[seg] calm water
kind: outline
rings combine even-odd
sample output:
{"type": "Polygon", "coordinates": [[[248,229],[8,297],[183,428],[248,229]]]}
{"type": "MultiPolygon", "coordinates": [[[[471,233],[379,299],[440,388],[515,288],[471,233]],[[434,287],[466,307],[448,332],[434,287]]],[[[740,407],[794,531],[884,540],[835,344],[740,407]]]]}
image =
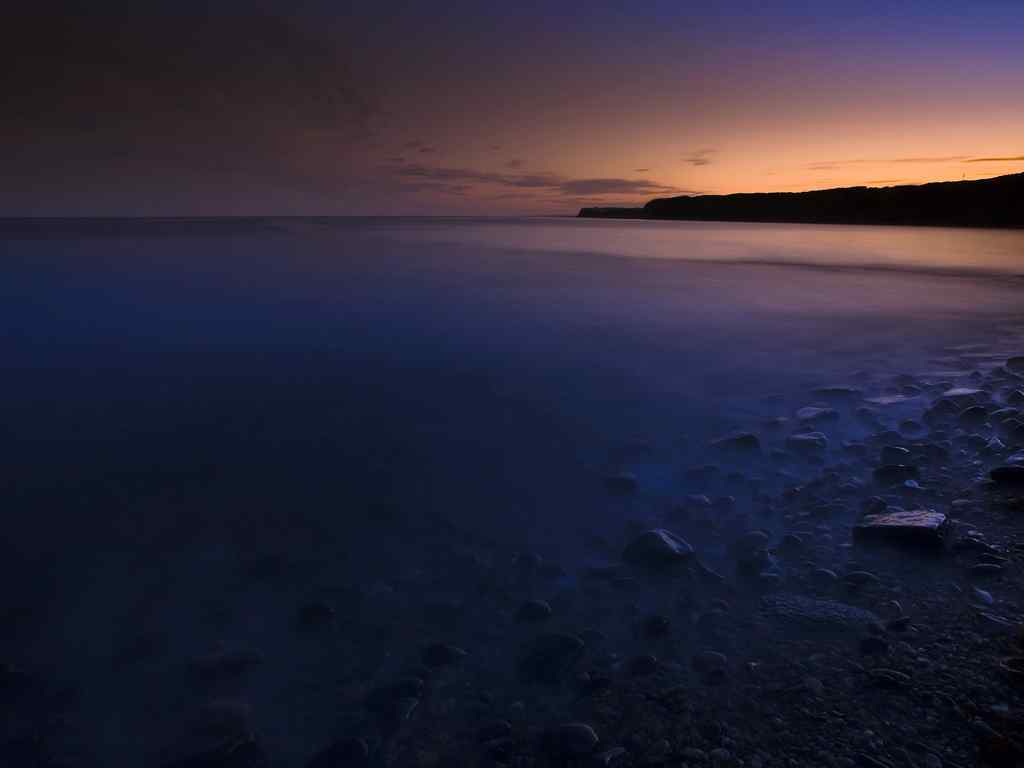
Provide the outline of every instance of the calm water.
{"type": "MultiPolygon", "coordinates": [[[[232,641],[287,654],[286,642],[262,616],[274,614],[276,596],[250,605],[238,591],[238,573],[268,562],[285,565],[290,576],[281,593],[306,594],[318,584],[388,583],[430,556],[426,535],[455,530],[468,544],[511,552],[528,546],[568,561],[584,555],[580,532],[597,531],[629,512],[605,499],[600,480],[608,470],[628,466],[668,496],[686,491],[678,468],[703,461],[707,438],[805,404],[809,387],[850,382],[859,372],[944,371],[950,346],[1013,349],[1022,339],[1024,232],[897,228],[507,219],[270,219],[190,222],[10,222],[0,225],[0,351],[5,365],[0,420],[7,533],[0,556],[5,624],[0,653],[84,688],[80,705],[102,764],[131,763],[168,739],[186,699],[172,692],[142,713],[134,705],[162,676],[144,680],[111,673],[112,659],[141,632],[160,631],[172,660],[232,641]]],[[[260,728],[285,745],[296,725],[269,718],[260,728]]],[[[284,682],[268,674],[254,698],[282,696],[284,682]]]]}

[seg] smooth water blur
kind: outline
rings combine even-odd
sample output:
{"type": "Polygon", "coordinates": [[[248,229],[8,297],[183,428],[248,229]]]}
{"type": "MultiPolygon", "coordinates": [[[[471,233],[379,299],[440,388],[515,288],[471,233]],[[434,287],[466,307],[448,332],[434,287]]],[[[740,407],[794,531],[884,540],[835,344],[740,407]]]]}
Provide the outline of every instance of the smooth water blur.
{"type": "MultiPolygon", "coordinates": [[[[158,627],[173,660],[225,643],[280,650],[286,643],[266,618],[287,610],[266,596],[246,609],[238,575],[270,561],[285,569],[288,599],[339,583],[388,583],[432,556],[430,536],[450,531],[467,545],[505,554],[527,547],[567,563],[584,556],[581,533],[616,525],[629,510],[606,499],[601,480],[609,470],[632,466],[667,498],[687,491],[679,468],[705,461],[707,439],[806,404],[810,387],[847,383],[862,369],[894,373],[944,368],[944,349],[966,343],[1008,349],[1021,339],[1024,232],[935,229],[538,219],[254,219],[250,220],[6,222],[0,225],[0,353],[5,364],[0,419],[7,533],[0,553],[5,657],[50,669],[88,690],[81,702],[108,766],[146,753],[152,741],[174,740],[173,724],[187,701],[161,699],[159,716],[132,709],[146,681],[110,678],[110,664],[138,634],[158,627]],[[124,734],[135,729],[140,743],[126,748],[124,734]]],[[[309,727],[268,717],[264,732],[309,727]]],[[[280,694],[269,674],[262,695],[280,694]]]]}

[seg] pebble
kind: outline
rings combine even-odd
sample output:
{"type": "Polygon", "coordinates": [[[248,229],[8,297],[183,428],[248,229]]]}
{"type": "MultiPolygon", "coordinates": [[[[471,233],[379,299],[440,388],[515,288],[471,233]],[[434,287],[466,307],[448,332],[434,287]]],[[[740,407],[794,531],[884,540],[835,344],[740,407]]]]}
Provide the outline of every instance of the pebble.
{"type": "Polygon", "coordinates": [[[591,725],[575,722],[560,725],[548,730],[544,740],[550,752],[554,755],[560,757],[578,757],[590,754],[594,751],[600,740],[591,725]]]}

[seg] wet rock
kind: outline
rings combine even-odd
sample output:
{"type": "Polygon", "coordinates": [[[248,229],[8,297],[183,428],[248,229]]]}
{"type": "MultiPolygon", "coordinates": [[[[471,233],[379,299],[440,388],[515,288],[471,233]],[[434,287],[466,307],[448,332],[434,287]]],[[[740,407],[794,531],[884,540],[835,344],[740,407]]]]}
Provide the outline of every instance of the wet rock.
{"type": "Polygon", "coordinates": [[[653,529],[644,532],[634,539],[625,549],[622,556],[623,561],[630,565],[656,570],[670,568],[687,562],[692,558],[693,549],[686,541],[666,529],[653,529]]]}
{"type": "Polygon", "coordinates": [[[796,411],[796,418],[800,421],[806,423],[817,423],[835,421],[839,419],[839,412],[832,408],[816,406],[807,406],[796,411]]]}
{"type": "Polygon", "coordinates": [[[691,667],[698,673],[702,675],[707,675],[717,673],[724,673],[728,665],[728,658],[723,653],[707,650],[698,653],[693,656],[691,660],[691,667]]]}
{"type": "Polygon", "coordinates": [[[1016,356],[1008,359],[1005,367],[1013,373],[1024,374],[1024,356],[1016,356]]]}
{"type": "Polygon", "coordinates": [[[526,623],[535,624],[543,622],[547,620],[551,617],[553,612],[551,606],[545,600],[529,600],[521,605],[517,610],[515,614],[515,620],[520,623],[526,623]]]}
{"type": "Polygon", "coordinates": [[[958,419],[962,425],[975,427],[984,424],[988,418],[988,412],[983,406],[975,405],[967,408],[959,413],[958,419]]]}
{"type": "Polygon", "coordinates": [[[870,572],[861,570],[855,570],[845,574],[842,579],[848,586],[858,588],[869,586],[874,586],[880,583],[878,576],[870,572]]]}
{"type": "Polygon", "coordinates": [[[469,654],[464,650],[456,646],[444,643],[433,643],[422,648],[420,654],[421,660],[425,666],[432,668],[438,668],[455,665],[462,661],[469,654]]]}
{"type": "Polygon", "coordinates": [[[876,484],[883,487],[890,487],[901,484],[909,480],[918,480],[920,477],[917,467],[909,465],[883,465],[875,469],[873,473],[873,477],[876,484]]]}
{"type": "Polygon", "coordinates": [[[1020,465],[1008,465],[995,468],[990,473],[990,477],[994,484],[999,487],[1010,488],[1024,488],[1024,466],[1020,465]]]}
{"type": "Polygon", "coordinates": [[[751,455],[760,453],[761,447],[760,439],[755,434],[749,433],[737,433],[717,438],[711,442],[711,447],[728,454],[739,455],[751,455]]]}
{"type": "Polygon", "coordinates": [[[616,473],[605,478],[605,488],[611,495],[618,496],[624,496],[634,494],[638,489],[638,481],[635,475],[629,472],[616,473]]]}
{"type": "Polygon", "coordinates": [[[865,543],[876,542],[919,546],[929,548],[942,547],[948,526],[946,515],[930,510],[915,510],[909,511],[896,508],[891,508],[882,513],[865,515],[853,528],[854,541],[865,543]]]}
{"type": "Polygon", "coordinates": [[[580,757],[593,753],[599,742],[599,738],[592,727],[583,723],[568,723],[549,729],[544,736],[544,743],[549,753],[557,757],[564,758],[580,757]]]}
{"type": "Polygon", "coordinates": [[[631,675],[636,677],[654,674],[658,669],[658,660],[654,655],[648,654],[644,654],[635,657],[630,660],[628,664],[628,670],[631,675]]]}
{"type": "Polygon", "coordinates": [[[872,683],[878,687],[891,690],[908,687],[911,682],[911,678],[906,674],[895,670],[883,668],[876,668],[869,671],[868,675],[872,683]]]}
{"type": "Polygon", "coordinates": [[[346,738],[338,740],[314,755],[306,764],[306,768],[355,768],[369,764],[369,748],[366,742],[360,738],[346,738]]]}
{"type": "Polygon", "coordinates": [[[982,580],[989,579],[996,579],[1001,577],[1003,573],[1002,566],[990,563],[979,563],[974,565],[969,569],[968,574],[970,578],[982,580]]]}
{"type": "Polygon", "coordinates": [[[562,681],[570,670],[583,655],[585,648],[584,642],[577,636],[564,633],[548,633],[537,638],[521,653],[517,663],[518,674],[523,681],[555,685],[562,681]]]}
{"type": "Polygon", "coordinates": [[[809,432],[790,435],[786,440],[786,445],[789,450],[793,452],[804,456],[821,454],[825,452],[828,446],[828,438],[820,432],[809,432]]]}
{"type": "Polygon", "coordinates": [[[883,465],[904,465],[910,460],[911,452],[907,449],[902,447],[887,445],[882,448],[881,455],[881,461],[883,465]]]}
{"type": "Polygon", "coordinates": [[[762,599],[762,610],[765,615],[770,617],[823,628],[840,629],[862,628],[877,625],[880,620],[877,615],[867,610],[835,601],[816,599],[793,594],[770,595],[762,599]]]}

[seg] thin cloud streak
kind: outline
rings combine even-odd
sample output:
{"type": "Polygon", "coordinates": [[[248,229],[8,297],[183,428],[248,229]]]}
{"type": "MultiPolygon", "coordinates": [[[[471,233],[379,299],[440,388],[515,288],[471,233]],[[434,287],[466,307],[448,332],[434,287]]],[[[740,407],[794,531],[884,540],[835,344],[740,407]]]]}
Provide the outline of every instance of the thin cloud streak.
{"type": "Polygon", "coordinates": [[[547,173],[521,174],[512,174],[482,171],[465,168],[436,167],[419,165],[406,165],[398,170],[398,175],[403,178],[423,183],[435,182],[439,185],[450,186],[455,183],[475,183],[517,189],[528,189],[568,196],[641,195],[690,194],[691,192],[648,179],[599,178],[585,178],[575,179],[547,173]]]}
{"type": "Polygon", "coordinates": [[[970,163],[997,162],[1024,162],[1024,155],[1020,156],[1010,157],[984,157],[965,160],[965,162],[970,163]]]}

